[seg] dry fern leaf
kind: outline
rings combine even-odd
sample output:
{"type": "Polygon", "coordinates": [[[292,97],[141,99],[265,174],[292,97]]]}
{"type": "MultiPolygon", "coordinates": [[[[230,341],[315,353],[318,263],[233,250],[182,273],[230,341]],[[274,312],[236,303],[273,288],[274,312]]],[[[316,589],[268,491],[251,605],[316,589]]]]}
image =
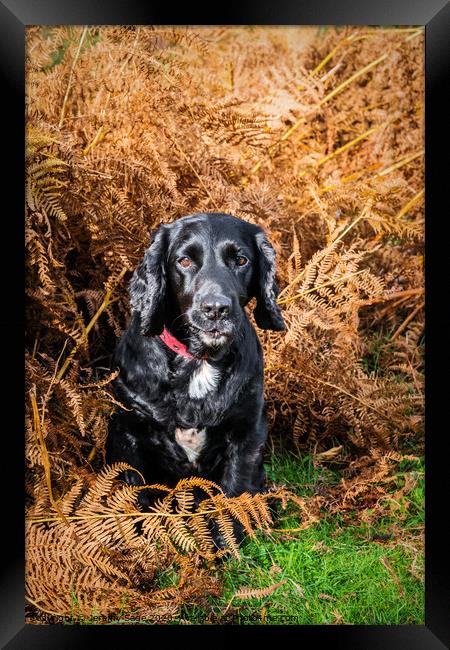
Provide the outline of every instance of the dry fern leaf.
{"type": "Polygon", "coordinates": [[[254,589],[244,588],[237,590],[233,596],[233,598],[245,599],[258,598],[262,598],[270,595],[276,591],[281,586],[286,583],[285,579],[279,582],[264,588],[254,589]]]}

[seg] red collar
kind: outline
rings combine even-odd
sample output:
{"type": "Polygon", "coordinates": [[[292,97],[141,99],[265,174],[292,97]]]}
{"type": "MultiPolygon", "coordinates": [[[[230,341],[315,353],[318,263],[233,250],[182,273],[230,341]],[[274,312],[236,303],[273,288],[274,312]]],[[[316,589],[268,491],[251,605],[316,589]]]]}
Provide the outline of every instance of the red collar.
{"type": "MultiPolygon", "coordinates": [[[[190,359],[195,359],[195,357],[188,351],[186,346],[177,339],[165,328],[159,336],[162,341],[173,351],[180,355],[190,359]]],[[[205,359],[208,357],[205,355],[200,359],[205,359]]]]}

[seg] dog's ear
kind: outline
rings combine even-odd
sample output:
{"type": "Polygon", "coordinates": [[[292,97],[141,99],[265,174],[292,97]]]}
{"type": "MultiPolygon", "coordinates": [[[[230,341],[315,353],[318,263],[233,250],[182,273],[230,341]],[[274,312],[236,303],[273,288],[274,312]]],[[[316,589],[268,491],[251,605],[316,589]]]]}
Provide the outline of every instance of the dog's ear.
{"type": "Polygon", "coordinates": [[[134,272],[129,284],[132,313],[139,315],[141,335],[153,336],[161,333],[164,327],[165,311],[166,271],[166,257],[168,241],[168,225],[160,225],[157,230],[152,233],[152,241],[145,253],[142,261],[134,272]]]}
{"type": "Polygon", "coordinates": [[[258,252],[258,266],[256,282],[255,295],[257,299],[257,303],[254,313],[255,320],[259,328],[280,331],[285,330],[285,325],[281,311],[276,301],[279,290],[275,277],[276,272],[275,259],[275,251],[262,230],[255,234],[256,245],[258,252]]]}

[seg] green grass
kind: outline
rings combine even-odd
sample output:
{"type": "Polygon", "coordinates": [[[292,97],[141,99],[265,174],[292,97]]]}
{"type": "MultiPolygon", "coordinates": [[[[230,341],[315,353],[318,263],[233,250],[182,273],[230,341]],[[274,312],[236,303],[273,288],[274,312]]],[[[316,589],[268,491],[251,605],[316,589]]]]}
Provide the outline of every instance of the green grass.
{"type": "MultiPolygon", "coordinates": [[[[424,523],[424,461],[404,460],[398,466],[395,480],[390,485],[390,498],[396,509],[371,525],[361,522],[356,511],[348,524],[341,515],[324,515],[318,523],[305,530],[288,533],[272,532],[270,537],[259,532],[255,539],[245,541],[241,549],[240,560],[229,558],[216,568],[224,583],[224,592],[219,599],[209,597],[207,606],[184,606],[179,617],[170,622],[177,626],[181,621],[193,624],[348,624],[424,624],[423,557],[418,542],[424,523]],[[267,587],[282,580],[286,582],[269,596],[247,600],[233,598],[233,594],[241,588],[258,589],[267,587]],[[415,487],[405,496],[394,496],[411,477],[416,479],[415,487]]],[[[303,497],[338,483],[341,477],[338,470],[333,471],[324,466],[315,467],[310,456],[301,458],[291,452],[274,453],[265,467],[268,479],[287,486],[303,497]]],[[[280,529],[294,529],[299,527],[300,521],[294,509],[281,512],[274,527],[280,529]]],[[[177,574],[170,566],[159,575],[157,587],[161,588],[177,584],[177,574]]],[[[123,612],[111,624],[133,623],[146,625],[150,622],[132,618],[124,602],[123,612]]],[[[92,624],[95,620],[83,619],[83,624],[92,624]]]]}
{"type": "Polygon", "coordinates": [[[390,329],[382,328],[380,332],[376,332],[369,340],[369,344],[367,352],[361,360],[361,366],[368,375],[378,376],[380,372],[380,358],[383,353],[386,354],[392,349],[390,340],[398,324],[394,324],[390,329]]]}
{"type": "MultiPolygon", "coordinates": [[[[256,539],[245,542],[241,551],[241,560],[229,559],[221,566],[225,587],[221,600],[211,600],[210,608],[184,607],[181,618],[194,623],[219,623],[260,624],[265,616],[265,624],[424,624],[424,586],[419,576],[423,575],[423,557],[418,555],[412,572],[413,561],[417,554],[411,542],[411,535],[420,535],[424,520],[424,496],[423,463],[407,461],[400,465],[396,480],[392,485],[392,494],[403,486],[407,474],[414,473],[418,483],[411,493],[400,499],[396,516],[385,516],[372,527],[361,523],[356,516],[353,524],[345,524],[340,516],[324,516],[320,522],[306,530],[290,533],[273,533],[271,538],[259,533],[256,539]],[[276,592],[263,598],[247,600],[233,599],[225,618],[222,613],[236,591],[243,588],[260,589],[281,581],[287,580],[276,592]]],[[[340,480],[339,474],[323,468],[315,469],[309,456],[300,461],[295,455],[285,452],[274,456],[266,468],[269,479],[285,484],[303,495],[311,494],[317,486],[334,484],[340,480]]],[[[295,514],[281,514],[275,528],[289,529],[299,527],[299,521],[295,514]]]]}

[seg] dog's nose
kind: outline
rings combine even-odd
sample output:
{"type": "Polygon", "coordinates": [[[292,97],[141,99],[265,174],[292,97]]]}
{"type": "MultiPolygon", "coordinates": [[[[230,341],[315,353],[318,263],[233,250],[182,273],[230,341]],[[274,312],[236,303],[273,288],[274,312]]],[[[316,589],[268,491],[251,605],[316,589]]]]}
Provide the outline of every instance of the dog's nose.
{"type": "Polygon", "coordinates": [[[211,320],[219,320],[225,317],[229,314],[231,307],[231,300],[223,295],[207,295],[201,302],[201,310],[206,317],[211,320]]]}

